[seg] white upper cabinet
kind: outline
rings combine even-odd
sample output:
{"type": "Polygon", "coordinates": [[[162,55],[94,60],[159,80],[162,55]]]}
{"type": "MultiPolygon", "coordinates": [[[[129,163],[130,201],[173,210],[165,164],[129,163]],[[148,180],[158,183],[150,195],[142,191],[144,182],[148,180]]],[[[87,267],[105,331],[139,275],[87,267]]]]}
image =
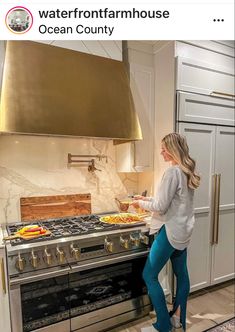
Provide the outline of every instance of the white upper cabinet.
{"type": "Polygon", "coordinates": [[[216,53],[232,57],[234,57],[234,41],[230,40],[231,41],[219,40],[186,40],[180,42],[191,45],[196,46],[202,49],[212,51],[216,53]]]}
{"type": "Polygon", "coordinates": [[[54,40],[56,41],[37,41],[41,43],[46,43],[55,46],[69,49],[86,53],[95,55],[112,59],[120,61],[122,61],[122,41],[67,41],[60,41],[54,40]]]}
{"type": "Polygon", "coordinates": [[[192,122],[210,124],[218,124],[223,125],[234,126],[235,122],[234,117],[234,111],[235,101],[232,99],[227,99],[190,93],[178,92],[177,97],[177,111],[178,109],[177,120],[179,121],[188,122],[192,122]]]}
{"type": "Polygon", "coordinates": [[[217,96],[226,98],[234,96],[234,68],[215,65],[212,63],[194,60],[195,59],[178,57],[177,60],[177,82],[176,89],[178,90],[191,92],[217,96]]]}

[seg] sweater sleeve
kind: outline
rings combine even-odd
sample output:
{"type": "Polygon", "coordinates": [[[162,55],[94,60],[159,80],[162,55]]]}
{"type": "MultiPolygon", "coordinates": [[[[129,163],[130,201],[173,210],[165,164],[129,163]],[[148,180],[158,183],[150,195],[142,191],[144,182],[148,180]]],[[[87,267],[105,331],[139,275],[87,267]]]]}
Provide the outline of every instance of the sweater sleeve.
{"type": "Polygon", "coordinates": [[[171,167],[164,173],[159,189],[157,193],[156,198],[150,201],[140,201],[139,204],[141,208],[147,210],[158,213],[162,215],[166,213],[176,193],[178,186],[179,182],[177,170],[172,167],[171,167]]]}

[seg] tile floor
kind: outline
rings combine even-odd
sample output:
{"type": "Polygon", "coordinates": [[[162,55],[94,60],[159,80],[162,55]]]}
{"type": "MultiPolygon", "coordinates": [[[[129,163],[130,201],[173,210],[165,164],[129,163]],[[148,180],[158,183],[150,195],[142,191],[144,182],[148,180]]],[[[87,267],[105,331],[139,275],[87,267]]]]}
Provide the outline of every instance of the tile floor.
{"type": "MultiPolygon", "coordinates": [[[[234,285],[234,281],[230,281],[225,283],[206,289],[196,292],[190,295],[188,303],[187,316],[187,332],[201,332],[209,328],[214,326],[218,323],[222,322],[234,316],[235,309],[234,302],[234,292],[235,288],[234,285]]],[[[140,332],[142,327],[148,326],[155,321],[155,315],[152,311],[148,316],[111,330],[110,332],[140,332]]],[[[177,332],[181,332],[181,329],[177,329],[177,332]]]]}

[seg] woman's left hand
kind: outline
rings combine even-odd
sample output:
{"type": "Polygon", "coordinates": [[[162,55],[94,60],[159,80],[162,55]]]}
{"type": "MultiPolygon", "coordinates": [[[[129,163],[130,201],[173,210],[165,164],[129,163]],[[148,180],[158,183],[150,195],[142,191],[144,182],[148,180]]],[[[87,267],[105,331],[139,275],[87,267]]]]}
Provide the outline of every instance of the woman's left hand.
{"type": "Polygon", "coordinates": [[[139,208],[140,206],[139,205],[139,201],[137,200],[133,200],[135,201],[131,202],[130,206],[133,206],[135,208],[139,208]]]}

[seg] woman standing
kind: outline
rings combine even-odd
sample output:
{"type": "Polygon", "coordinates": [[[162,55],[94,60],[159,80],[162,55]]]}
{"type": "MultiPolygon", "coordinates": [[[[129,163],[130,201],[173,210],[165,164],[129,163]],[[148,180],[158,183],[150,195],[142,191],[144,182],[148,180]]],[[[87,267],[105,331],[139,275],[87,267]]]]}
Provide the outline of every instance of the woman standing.
{"type": "Polygon", "coordinates": [[[139,207],[153,212],[150,229],[150,234],[158,233],[156,238],[153,243],[143,272],[143,277],[148,289],[148,292],[157,315],[157,322],[150,327],[143,328],[141,332],[168,332],[175,328],[183,327],[184,332],[186,329],[186,305],[190,287],[187,266],[187,248],[189,244],[194,225],[193,201],[194,191],[200,184],[200,176],[195,173],[195,161],[190,157],[187,143],[185,138],[177,133],[170,133],[162,139],[161,154],[166,162],[170,162],[171,166],[166,170],[162,178],[159,189],[155,198],[147,198],[140,196],[136,196],[132,204],[135,208],[139,207]],[[158,280],[158,275],[169,259],[171,260],[173,271],[176,277],[177,282],[176,297],[174,303],[172,312],[168,313],[164,292],[158,280]]]}

